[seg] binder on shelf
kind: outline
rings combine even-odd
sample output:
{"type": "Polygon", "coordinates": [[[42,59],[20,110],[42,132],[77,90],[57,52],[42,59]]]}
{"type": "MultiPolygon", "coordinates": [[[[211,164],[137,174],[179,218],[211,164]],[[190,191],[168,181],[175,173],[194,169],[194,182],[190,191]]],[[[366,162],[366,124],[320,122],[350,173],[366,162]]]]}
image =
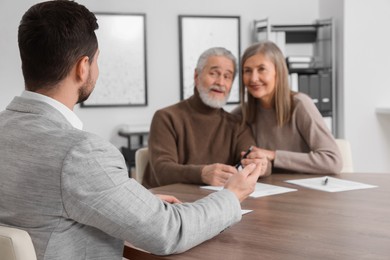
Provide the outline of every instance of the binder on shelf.
{"type": "Polygon", "coordinates": [[[332,110],[332,93],[331,82],[331,78],[329,73],[319,74],[320,80],[320,111],[323,112],[328,112],[332,110]]]}
{"type": "Polygon", "coordinates": [[[290,69],[305,69],[312,68],[312,64],[310,63],[288,63],[289,70],[290,69]]]}
{"type": "Polygon", "coordinates": [[[298,69],[311,69],[315,68],[315,66],[314,57],[310,56],[288,56],[286,59],[286,61],[287,65],[290,70],[298,69]]]}
{"type": "Polygon", "coordinates": [[[301,92],[306,94],[310,96],[309,89],[309,79],[308,75],[299,75],[298,78],[298,86],[299,92],[301,92]]]}
{"type": "Polygon", "coordinates": [[[298,92],[299,90],[298,73],[292,73],[289,75],[290,83],[290,87],[292,91],[298,92]]]}
{"type": "Polygon", "coordinates": [[[312,60],[314,60],[312,56],[288,56],[287,58],[287,62],[290,63],[310,63],[314,61],[312,60]]]}
{"type": "Polygon", "coordinates": [[[319,110],[320,112],[320,86],[319,75],[317,74],[313,74],[309,76],[309,92],[312,99],[316,106],[319,110]]]}

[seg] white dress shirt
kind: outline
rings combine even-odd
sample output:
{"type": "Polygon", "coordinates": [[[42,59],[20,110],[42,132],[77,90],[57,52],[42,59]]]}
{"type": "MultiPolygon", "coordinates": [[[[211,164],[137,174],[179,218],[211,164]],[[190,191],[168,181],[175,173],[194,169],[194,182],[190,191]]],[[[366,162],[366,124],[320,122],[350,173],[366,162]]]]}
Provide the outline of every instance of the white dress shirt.
{"type": "Polygon", "coordinates": [[[82,130],[83,126],[82,122],[75,113],[66,106],[60,102],[54,99],[44,95],[38,93],[25,90],[21,93],[21,97],[35,100],[47,103],[59,111],[69,122],[73,127],[77,129],[82,130]]]}

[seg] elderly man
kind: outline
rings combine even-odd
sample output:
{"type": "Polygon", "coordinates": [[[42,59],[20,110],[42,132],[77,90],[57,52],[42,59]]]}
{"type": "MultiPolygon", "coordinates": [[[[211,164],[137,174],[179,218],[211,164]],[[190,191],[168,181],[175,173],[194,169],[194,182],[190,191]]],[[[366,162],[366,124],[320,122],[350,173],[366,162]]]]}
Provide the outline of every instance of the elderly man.
{"type": "MultiPolygon", "coordinates": [[[[175,183],[182,183],[205,184],[221,186],[238,170],[233,166],[240,161],[242,152],[247,150],[251,146],[255,144],[251,131],[246,125],[241,124],[240,118],[225,111],[222,107],[226,104],[236,73],[236,60],[230,51],[220,47],[216,47],[207,50],[200,56],[194,75],[195,86],[194,93],[190,98],[156,112],[152,121],[148,142],[150,159],[145,171],[143,185],[150,188],[175,183]]],[[[267,160],[258,158],[263,162],[262,175],[267,167],[267,160]]]]}

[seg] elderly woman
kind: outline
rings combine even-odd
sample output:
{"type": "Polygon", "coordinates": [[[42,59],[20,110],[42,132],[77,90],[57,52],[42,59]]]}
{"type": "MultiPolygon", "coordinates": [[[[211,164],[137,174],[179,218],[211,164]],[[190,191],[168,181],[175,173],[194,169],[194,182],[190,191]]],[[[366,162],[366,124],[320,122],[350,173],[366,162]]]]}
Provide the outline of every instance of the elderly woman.
{"type": "Polygon", "coordinates": [[[284,56],[275,43],[267,41],[255,44],[246,49],[241,60],[241,67],[242,73],[240,90],[241,100],[241,107],[234,112],[242,114],[243,122],[249,124],[255,137],[257,146],[248,156],[248,161],[261,156],[267,157],[272,163],[273,167],[272,172],[294,172],[320,174],[339,173],[342,167],[342,158],[335,140],[311,98],[304,94],[291,91],[288,82],[288,72],[284,56]]]}

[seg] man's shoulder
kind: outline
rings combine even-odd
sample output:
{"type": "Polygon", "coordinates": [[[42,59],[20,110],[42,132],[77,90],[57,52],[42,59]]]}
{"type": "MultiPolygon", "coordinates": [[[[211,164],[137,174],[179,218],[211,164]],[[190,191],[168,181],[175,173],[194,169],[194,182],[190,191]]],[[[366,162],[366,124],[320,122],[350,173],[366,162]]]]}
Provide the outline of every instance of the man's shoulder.
{"type": "Polygon", "coordinates": [[[166,115],[173,115],[186,114],[188,110],[187,107],[188,107],[185,100],[184,100],[182,101],[181,101],[172,105],[167,106],[163,108],[159,109],[155,112],[155,115],[161,115],[159,116],[166,115]]]}
{"type": "Polygon", "coordinates": [[[80,157],[94,157],[99,158],[103,157],[105,158],[109,158],[113,161],[117,159],[117,157],[120,153],[119,149],[107,140],[93,133],[83,131],[76,129],[71,130],[59,131],[56,136],[51,139],[52,143],[47,149],[61,150],[67,158],[70,155],[80,157]]]}
{"type": "Polygon", "coordinates": [[[91,146],[96,146],[98,147],[104,145],[111,145],[111,143],[98,135],[93,133],[81,130],[75,129],[70,130],[66,131],[66,135],[67,135],[73,140],[78,143],[79,142],[90,143],[91,146]]]}
{"type": "Polygon", "coordinates": [[[76,129],[75,128],[71,129],[52,128],[44,133],[44,132],[39,133],[47,136],[47,143],[52,143],[51,147],[54,149],[61,149],[66,150],[73,149],[73,147],[82,146],[87,146],[91,149],[107,146],[109,142],[105,140],[97,135],[92,133],[76,129]]]}
{"type": "Polygon", "coordinates": [[[240,114],[228,112],[228,111],[222,109],[222,114],[228,121],[229,122],[233,124],[239,124],[237,125],[241,124],[241,118],[240,114]]]}

